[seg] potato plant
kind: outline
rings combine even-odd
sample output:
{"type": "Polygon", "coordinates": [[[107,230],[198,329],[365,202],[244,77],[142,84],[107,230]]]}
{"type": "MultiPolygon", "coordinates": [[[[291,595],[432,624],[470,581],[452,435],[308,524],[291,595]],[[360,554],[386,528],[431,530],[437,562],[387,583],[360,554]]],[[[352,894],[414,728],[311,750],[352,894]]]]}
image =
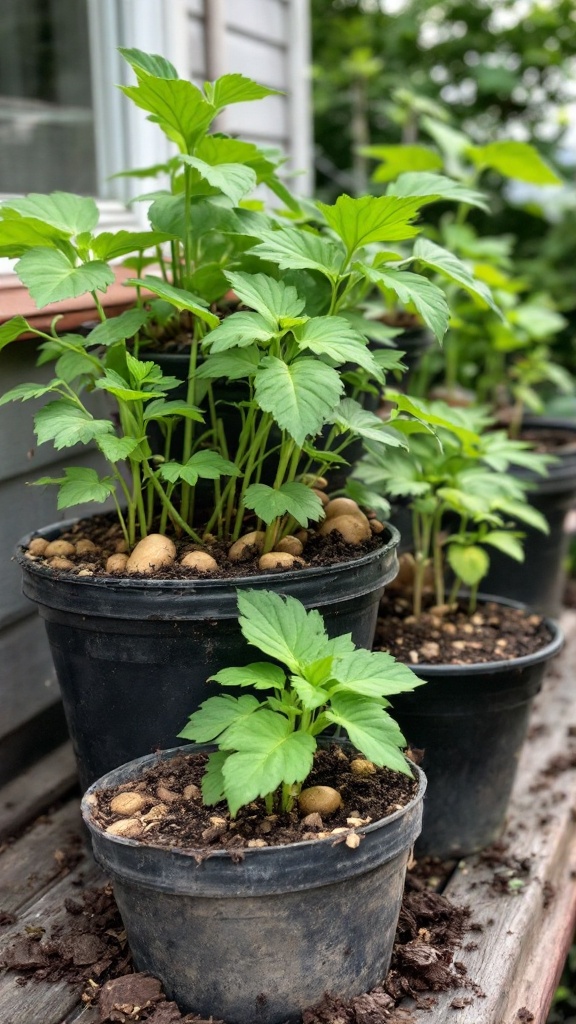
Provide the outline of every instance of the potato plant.
{"type": "Polygon", "coordinates": [[[210,805],[226,800],[233,818],[241,807],[262,796],[268,810],[290,811],[311,769],[319,735],[335,725],[345,730],[352,744],[374,764],[410,775],[410,768],[403,755],[404,737],[388,712],[389,696],[414,689],[425,682],[387,653],[356,649],[349,634],[329,639],[319,611],[307,611],[298,600],[265,591],[238,593],[239,623],[248,643],[272,658],[275,662],[256,662],[243,667],[228,667],[211,677],[225,688],[251,689],[237,697],[229,693],[208,698],[191,717],[179,736],[200,743],[216,743],[218,751],[210,755],[202,784],[203,803],[210,805]]]}

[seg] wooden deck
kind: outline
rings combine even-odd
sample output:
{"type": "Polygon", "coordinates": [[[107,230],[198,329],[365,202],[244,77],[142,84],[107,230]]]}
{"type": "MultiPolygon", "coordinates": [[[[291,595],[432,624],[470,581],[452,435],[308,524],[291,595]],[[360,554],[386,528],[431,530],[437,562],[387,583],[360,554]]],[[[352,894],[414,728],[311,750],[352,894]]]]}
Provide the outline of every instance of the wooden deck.
{"type": "MultiPolygon", "coordinates": [[[[466,934],[464,946],[455,958],[464,965],[473,987],[436,995],[436,1004],[428,1011],[407,1005],[413,1024],[545,1024],[550,1003],[574,932],[576,912],[576,613],[568,612],[562,616],[568,644],[551,668],[536,704],[530,736],[521,759],[504,841],[511,864],[487,862],[481,856],[459,863],[443,890],[454,902],[471,906],[476,931],[466,934]],[[523,866],[516,872],[511,858],[523,866]]],[[[0,955],[14,936],[41,923],[65,923],[64,899],[69,895],[77,899],[82,887],[103,883],[102,875],[87,855],[73,868],[66,857],[70,834],[79,832],[78,795],[72,788],[74,780],[70,749],[65,745],[0,792],[0,912],[18,919],[0,929],[0,955]],[[4,838],[22,830],[28,821],[28,827],[16,840],[2,843],[4,838]],[[57,809],[44,812],[58,800],[57,809]]],[[[19,984],[17,975],[9,972],[0,977],[0,1024],[97,1024],[98,1011],[81,1003],[80,991],[64,982],[19,984]]]]}

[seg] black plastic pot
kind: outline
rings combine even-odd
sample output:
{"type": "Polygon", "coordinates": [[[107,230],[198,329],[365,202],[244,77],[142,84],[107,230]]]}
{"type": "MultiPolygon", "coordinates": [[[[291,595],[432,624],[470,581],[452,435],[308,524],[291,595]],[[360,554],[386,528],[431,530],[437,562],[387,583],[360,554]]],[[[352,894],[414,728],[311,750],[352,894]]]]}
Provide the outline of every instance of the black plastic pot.
{"type": "MultiPolygon", "coordinates": [[[[419,853],[448,859],[473,853],[491,844],[501,832],[522,746],[525,739],[532,702],[540,688],[546,664],[562,648],[563,636],[558,624],[546,619],[552,640],[537,653],[508,661],[468,665],[420,665],[410,666],[427,684],[413,692],[394,695],[392,712],[410,745],[425,752],[421,764],[428,780],[422,832],[416,848],[419,853]]],[[[501,600],[484,596],[482,600],[501,600]]]]}
{"type": "Polygon", "coordinates": [[[405,390],[419,367],[423,356],[435,343],[434,335],[425,327],[415,327],[404,330],[394,338],[392,342],[393,346],[404,353],[402,361],[407,368],[402,380],[402,386],[405,390]]]}
{"type": "MultiPolygon", "coordinates": [[[[379,603],[385,586],[397,573],[398,532],[390,527],[383,536],[383,546],[368,554],[333,566],[228,579],[168,580],[92,577],[58,574],[26,558],[23,553],[30,537],[21,540],[16,556],[23,573],[23,593],[38,605],[45,623],[83,788],[103,773],[138,756],[173,745],[188,716],[218,687],[205,680],[225,666],[246,664],[254,660],[254,649],[247,645],[237,624],[237,589],[272,589],[299,599],[307,607],[321,610],[330,636],[351,632],[356,645],[368,648],[372,645],[379,603]]],[[[49,540],[61,534],[71,523],[58,523],[38,532],[49,540]]]]}
{"type": "Polygon", "coordinates": [[[530,503],[543,514],[549,523],[550,531],[548,535],[523,524],[518,524],[525,534],[524,545],[525,557],[523,563],[518,563],[495,550],[490,550],[490,570],[484,582],[485,589],[491,593],[523,602],[541,613],[554,616],[559,614],[565,581],[564,562],[567,554],[569,539],[564,529],[565,514],[576,505],[576,425],[572,420],[526,419],[524,425],[535,431],[540,427],[548,431],[573,434],[573,442],[554,450],[559,462],[550,467],[547,477],[541,477],[528,470],[513,467],[508,471],[513,475],[530,483],[531,489],[528,495],[530,503]]]}
{"type": "MultiPolygon", "coordinates": [[[[113,879],[115,893],[137,969],[160,978],[167,994],[183,1010],[223,1019],[229,1024],[278,1024],[300,1020],[302,1010],[319,1002],[327,992],[345,999],[369,990],[383,980],[389,964],[402,895],[407,857],[420,829],[425,779],[419,771],[419,792],[405,808],[360,830],[365,836],[355,851],[331,838],[275,847],[245,849],[241,861],[222,849],[196,860],[193,852],[150,847],[103,833],[91,820],[89,797],[96,791],[136,779],[157,757],[141,758],[110,773],[90,788],[82,804],[84,819],[91,833],[95,859],[113,879]]],[[[180,748],[160,754],[166,760],[182,752],[180,748]]],[[[197,746],[185,749],[203,751],[210,748],[197,746]]]]}

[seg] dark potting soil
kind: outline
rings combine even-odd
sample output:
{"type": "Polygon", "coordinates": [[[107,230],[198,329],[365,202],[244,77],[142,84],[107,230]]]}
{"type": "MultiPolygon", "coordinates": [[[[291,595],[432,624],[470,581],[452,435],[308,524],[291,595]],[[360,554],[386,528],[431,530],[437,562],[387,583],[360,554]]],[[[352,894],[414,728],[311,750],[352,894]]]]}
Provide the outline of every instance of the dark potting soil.
{"type": "Polygon", "coordinates": [[[222,847],[241,859],[245,847],[277,846],[296,842],[330,838],[334,842],[344,842],[357,846],[361,840],[362,828],[404,807],[417,791],[417,781],[412,777],[374,766],[357,754],[349,754],[337,746],[316,751],[313,768],[305,786],[329,786],[341,793],[342,807],[324,818],[317,812],[302,815],[297,806],[289,813],[268,814],[261,799],[240,810],[236,818],[231,820],[225,803],[206,808],[201,801],[200,786],[208,755],[182,755],[165,762],[159,761],[145,772],[140,781],[96,794],[92,815],[93,821],[104,830],[121,821],[135,822],[126,833],[146,845],[191,849],[201,859],[222,847]],[[120,794],[136,794],[142,809],[119,814],[111,810],[111,801],[120,794]],[[358,763],[368,766],[361,775],[358,771],[358,763]]]}
{"type": "Polygon", "coordinates": [[[542,616],[492,602],[479,605],[476,613],[470,614],[465,606],[429,605],[418,620],[413,616],[411,603],[405,598],[384,594],[373,649],[386,651],[409,665],[438,664],[465,665],[469,664],[505,661],[534,653],[550,642],[552,636],[542,616]]]}
{"type": "MultiPolygon", "coordinates": [[[[250,557],[240,562],[233,562],[228,556],[229,545],[214,539],[201,546],[193,543],[189,537],[175,537],[168,529],[167,534],[174,541],[177,550],[176,559],[173,565],[144,574],[137,573],[115,572],[113,578],[148,579],[193,579],[206,578],[223,579],[266,574],[274,575],[287,571],[285,567],[263,570],[258,564],[260,555],[254,547],[250,557]],[[185,553],[201,549],[211,554],[218,564],[219,568],[208,573],[178,564],[185,553]]],[[[44,565],[59,575],[75,575],[81,573],[83,577],[111,577],[106,570],[107,557],[127,550],[120,527],[114,514],[95,516],[80,520],[68,530],[62,532],[57,539],[67,541],[75,545],[82,541],[88,541],[94,546],[94,550],[66,555],[75,568],[57,569],[41,556],[32,556],[32,560],[44,565]]],[[[304,568],[329,566],[349,561],[370,553],[382,545],[382,536],[376,532],[370,539],[354,545],[345,542],[336,530],[327,536],[322,536],[310,530],[304,544],[303,558],[306,565],[292,564],[289,571],[299,571],[304,568]]],[[[255,523],[247,523],[244,533],[255,529],[255,523]]]]}

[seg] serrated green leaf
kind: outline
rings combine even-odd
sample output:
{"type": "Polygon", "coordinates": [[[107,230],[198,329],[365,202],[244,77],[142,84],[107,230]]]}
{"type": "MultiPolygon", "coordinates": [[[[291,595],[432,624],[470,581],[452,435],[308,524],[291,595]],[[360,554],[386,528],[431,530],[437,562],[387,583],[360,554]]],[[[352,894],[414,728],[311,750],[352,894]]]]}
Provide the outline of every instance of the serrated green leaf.
{"type": "Polygon", "coordinates": [[[248,487],[244,497],[244,503],[247,508],[254,510],[257,516],[267,524],[288,513],[303,527],[307,527],[310,521],[316,523],[323,518],[323,506],[317,495],[307,486],[298,482],[288,482],[276,488],[263,484],[253,484],[248,487]]]}
{"type": "Polygon", "coordinates": [[[25,218],[31,218],[50,226],[69,237],[86,232],[91,232],[98,222],[99,217],[98,208],[94,199],[60,191],[47,194],[31,193],[24,197],[5,200],[1,208],[15,211],[25,218]]]}
{"type": "Polygon", "coordinates": [[[296,288],[263,274],[255,274],[235,273],[229,272],[226,276],[233,290],[242,302],[256,311],[276,330],[278,323],[286,318],[298,318],[304,309],[305,301],[298,296],[296,288]]]}
{"type": "Polygon", "coordinates": [[[144,74],[167,79],[177,79],[179,76],[174,66],[167,59],[160,55],[146,53],[136,48],[132,48],[118,47],[119,51],[124,58],[137,74],[144,74]]]}
{"type": "Polygon", "coordinates": [[[499,140],[481,147],[477,146],[468,147],[467,154],[476,166],[492,168],[504,176],[518,180],[539,185],[559,185],[563,183],[554,171],[543,159],[535,148],[529,143],[511,140],[505,141],[499,140]]]}
{"type": "Polygon", "coordinates": [[[289,365],[275,357],[265,356],[254,378],[256,399],[260,408],[270,413],[280,427],[284,430],[301,446],[307,438],[314,438],[335,408],[343,390],[343,385],[337,372],[332,368],[318,361],[305,357],[299,358],[289,365]]]}
{"type": "Polygon", "coordinates": [[[365,696],[378,698],[412,690],[425,682],[410,669],[385,652],[358,649],[334,659],[332,674],[333,679],[337,681],[337,685],[332,689],[332,693],[351,691],[365,696]]]}
{"type": "Polygon", "coordinates": [[[43,406],[36,414],[34,419],[35,429],[39,445],[52,440],[57,450],[74,445],[78,443],[85,444],[102,436],[114,432],[113,423],[109,420],[94,419],[89,413],[66,399],[58,399],[43,406]]]}
{"type": "Polygon", "coordinates": [[[385,766],[409,776],[411,772],[399,748],[406,745],[404,738],[398,726],[377,700],[356,696],[352,693],[343,692],[332,695],[330,708],[324,713],[327,720],[343,727],[346,731],[353,745],[376,765],[385,766]]]}
{"type": "Polygon", "coordinates": [[[476,586],[488,572],[490,561],[486,552],[477,545],[462,545],[454,543],[447,546],[447,560],[455,575],[459,578],[468,586],[476,586]]]}
{"type": "Polygon", "coordinates": [[[30,249],[37,247],[48,248],[58,248],[68,237],[67,233],[59,231],[53,227],[33,218],[22,217],[14,211],[5,209],[0,203],[0,257],[17,258],[30,249]]]}
{"type": "Polygon", "coordinates": [[[91,250],[97,258],[106,261],[110,261],[135,252],[141,252],[147,249],[159,246],[175,239],[176,235],[158,231],[151,231],[133,232],[125,230],[114,232],[103,232],[97,235],[91,242],[91,250]]]}
{"type": "Polygon", "coordinates": [[[346,481],[345,496],[349,497],[362,507],[376,512],[380,512],[382,517],[386,520],[390,515],[391,508],[389,501],[379,492],[368,487],[358,479],[348,477],[346,481]]]}
{"type": "Polygon", "coordinates": [[[349,256],[370,243],[385,242],[408,239],[417,234],[419,230],[411,224],[424,203],[423,197],[403,198],[392,196],[379,197],[367,196],[356,199],[346,195],[341,195],[333,206],[317,203],[327,222],[342,240],[349,256]]]}
{"type": "Polygon", "coordinates": [[[213,166],[198,158],[183,153],[180,159],[185,163],[193,167],[205,181],[228,197],[234,205],[238,205],[245,196],[255,188],[257,181],[255,172],[251,168],[238,164],[232,163],[213,166]]]}
{"type": "Polygon", "coordinates": [[[260,796],[265,796],[283,784],[288,785],[303,781],[311,771],[316,744],[314,737],[304,732],[293,732],[291,724],[287,719],[273,711],[260,711],[249,724],[249,730],[239,725],[231,727],[229,731],[235,746],[242,745],[240,750],[231,754],[224,763],[223,772],[225,783],[225,793],[233,817],[239,808],[260,796]]]}
{"type": "Polygon", "coordinates": [[[130,285],[139,285],[168,302],[180,311],[187,310],[191,312],[211,328],[217,327],[220,321],[217,316],[210,311],[199,297],[188,291],[171,285],[159,278],[148,276],[143,278],[129,280],[123,283],[130,285]]]}
{"type": "Polygon", "coordinates": [[[256,697],[248,694],[237,697],[225,694],[209,698],[201,704],[199,709],[193,713],[184,729],[178,734],[179,738],[184,738],[200,743],[210,742],[222,736],[230,726],[253,716],[262,707],[256,697]]]}
{"type": "Polygon", "coordinates": [[[42,397],[46,394],[55,390],[60,382],[55,378],[47,384],[23,383],[16,386],[3,394],[0,398],[0,407],[14,401],[25,401],[42,397]]]}
{"type": "Polygon", "coordinates": [[[436,271],[449,280],[461,285],[466,291],[479,299],[483,305],[487,306],[502,318],[502,313],[495,301],[489,288],[482,282],[476,279],[466,265],[449,251],[426,238],[420,238],[416,240],[413,252],[414,258],[428,267],[436,271]]]}
{"type": "Polygon", "coordinates": [[[493,547],[519,562],[524,562],[524,551],[522,543],[517,534],[504,531],[491,531],[482,538],[483,543],[487,544],[493,547]]]}
{"type": "Polygon", "coordinates": [[[435,285],[420,275],[391,268],[382,269],[363,265],[362,269],[373,283],[382,289],[392,291],[403,305],[415,308],[422,319],[430,328],[440,343],[448,327],[450,312],[444,293],[435,285]]]}
{"type": "Polygon", "coordinates": [[[164,463],[160,468],[160,475],[171,483],[181,479],[193,487],[199,478],[216,480],[223,476],[239,476],[240,472],[235,464],[224,458],[216,451],[201,451],[196,453],[184,464],[173,461],[164,463]]]}
{"type": "Polygon", "coordinates": [[[516,501],[507,499],[498,501],[498,510],[511,517],[512,520],[521,522],[547,535],[550,531],[549,523],[541,512],[526,502],[516,501]]]}
{"type": "Polygon", "coordinates": [[[136,86],[120,86],[121,90],[139,107],[150,113],[170,139],[176,142],[182,152],[189,152],[197,141],[208,128],[215,115],[214,107],[206,100],[200,90],[188,80],[159,78],[147,75],[140,77],[136,86]]]}
{"type": "Polygon", "coordinates": [[[241,311],[226,317],[215,330],[211,331],[205,340],[206,346],[210,348],[211,353],[221,353],[232,349],[252,346],[255,343],[266,344],[274,337],[277,329],[276,325],[270,326],[269,320],[262,317],[260,313],[241,311]]]}
{"type": "Polygon", "coordinates": [[[342,400],[332,416],[332,421],[339,426],[341,430],[348,430],[359,437],[392,447],[408,448],[407,444],[401,436],[396,434],[375,414],[365,409],[355,400],[347,398],[342,400]]]}
{"type": "Polygon", "coordinates": [[[27,320],[22,316],[19,315],[12,318],[0,326],[0,352],[7,345],[21,336],[23,332],[30,330],[30,326],[27,320]]]}
{"type": "Polygon", "coordinates": [[[132,309],[122,313],[118,316],[109,318],[95,327],[88,336],[85,343],[88,346],[97,345],[107,347],[133,337],[147,320],[147,312],[142,309],[132,309]]]}
{"type": "Polygon", "coordinates": [[[346,363],[356,364],[369,372],[377,379],[381,379],[380,370],[362,335],[355,331],[345,318],[337,316],[327,316],[310,319],[304,324],[294,328],[293,334],[301,349],[308,349],[320,356],[325,355],[339,365],[346,363]]]}
{"type": "Polygon", "coordinates": [[[80,376],[86,374],[94,374],[95,368],[93,358],[89,357],[80,347],[74,351],[69,350],[64,352],[58,359],[55,366],[55,371],[58,377],[63,381],[70,383],[80,376]]]}
{"type": "Polygon", "coordinates": [[[408,172],[399,176],[397,180],[388,187],[387,195],[407,198],[419,196],[423,198],[426,203],[449,200],[476,207],[488,212],[489,208],[485,194],[442,175],[425,172],[408,172]]]}
{"type": "Polygon", "coordinates": [[[284,689],[286,681],[284,670],[278,666],[268,662],[257,662],[241,667],[224,668],[209,678],[214,681],[218,682],[223,686],[249,686],[257,690],[284,689]]]}
{"type": "Polygon", "coordinates": [[[57,506],[58,510],[89,502],[103,503],[115,490],[115,481],[110,477],[100,478],[94,469],[83,467],[68,467],[63,478],[54,478],[44,477],[34,481],[34,485],[59,484],[59,488],[57,506]]]}
{"type": "Polygon", "coordinates": [[[283,228],[277,231],[261,232],[261,241],[249,251],[276,264],[282,269],[304,269],[317,270],[330,279],[337,279],[345,263],[345,252],[340,246],[314,233],[293,228],[283,228]]]}
{"type": "Polygon", "coordinates": [[[372,180],[379,183],[391,181],[404,172],[436,171],[442,169],[443,161],[438,152],[429,147],[417,145],[398,145],[385,146],[375,145],[363,147],[360,152],[365,156],[382,161],[372,174],[372,180]]]}
{"type": "Polygon", "coordinates": [[[323,655],[328,638],[319,611],[307,611],[299,601],[290,597],[283,597],[273,592],[238,591],[239,623],[243,634],[248,642],[269,656],[285,664],[291,672],[299,673],[301,665],[310,663],[323,655]]]}
{"type": "Polygon", "coordinates": [[[253,345],[245,348],[212,354],[206,357],[197,370],[196,377],[201,380],[214,379],[224,377],[231,381],[253,376],[260,362],[261,354],[257,347],[253,345]]]}
{"type": "Polygon", "coordinates": [[[320,686],[314,685],[306,678],[300,675],[291,675],[290,680],[291,686],[298,696],[304,709],[311,711],[315,710],[323,705],[328,703],[330,696],[329,691],[324,689],[320,686]]]}
{"type": "Polygon", "coordinates": [[[206,82],[204,86],[206,94],[210,102],[219,110],[231,104],[255,101],[273,95],[282,95],[280,91],[266,87],[239,73],[234,73],[221,76],[212,83],[206,82]]]}
{"type": "Polygon", "coordinates": [[[90,261],[74,267],[62,252],[43,248],[32,248],[23,254],[16,265],[16,272],[34,300],[40,308],[50,303],[79,296],[94,291],[105,291],[114,280],[114,274],[110,267],[100,261],[90,261]]]}
{"type": "Polygon", "coordinates": [[[125,460],[135,452],[143,439],[139,439],[127,436],[119,437],[113,434],[107,434],[97,438],[97,445],[107,459],[114,463],[125,460]]]}
{"type": "Polygon", "coordinates": [[[203,775],[201,784],[202,796],[204,804],[211,806],[219,803],[225,800],[224,785],[224,778],[222,772],[223,766],[229,754],[227,751],[218,751],[211,754],[208,758],[204,775],[203,775]]]}
{"type": "Polygon", "coordinates": [[[190,403],[177,400],[167,401],[163,399],[157,399],[147,405],[143,414],[143,418],[145,422],[152,420],[159,421],[172,418],[174,416],[180,416],[198,422],[203,422],[204,418],[200,409],[190,403]]]}

